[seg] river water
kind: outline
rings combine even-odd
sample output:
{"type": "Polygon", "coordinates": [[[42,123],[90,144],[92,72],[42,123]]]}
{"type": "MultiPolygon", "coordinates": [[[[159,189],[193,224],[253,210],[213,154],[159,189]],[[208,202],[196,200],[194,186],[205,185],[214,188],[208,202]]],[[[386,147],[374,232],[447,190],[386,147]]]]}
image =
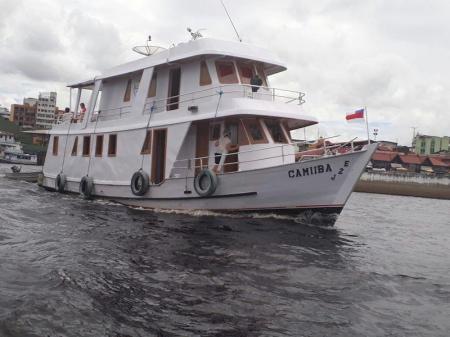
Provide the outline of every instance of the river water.
{"type": "Polygon", "coordinates": [[[287,218],[268,218],[255,215],[251,218],[152,212],[132,209],[104,201],[85,201],[79,197],[47,192],[30,183],[10,181],[0,177],[0,337],[109,336],[115,337],[140,336],[359,336],[450,336],[450,201],[354,193],[334,227],[328,228],[299,223],[287,218]]]}

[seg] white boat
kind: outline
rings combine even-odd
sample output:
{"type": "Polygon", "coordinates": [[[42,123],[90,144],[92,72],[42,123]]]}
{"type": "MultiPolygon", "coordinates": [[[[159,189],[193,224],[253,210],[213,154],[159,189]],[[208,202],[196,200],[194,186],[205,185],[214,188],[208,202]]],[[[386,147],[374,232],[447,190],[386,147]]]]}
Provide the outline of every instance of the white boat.
{"type": "Polygon", "coordinates": [[[24,153],[22,146],[19,142],[16,141],[14,135],[10,133],[0,132],[0,162],[10,163],[15,164],[20,164],[37,165],[37,155],[33,154],[28,154],[24,153]]]}
{"type": "Polygon", "coordinates": [[[43,171],[43,186],[51,190],[80,193],[88,198],[101,197],[112,199],[127,205],[154,209],[203,210],[223,212],[265,212],[299,214],[306,211],[339,214],[375,149],[374,143],[359,150],[342,151],[343,145],[329,146],[326,142],[319,148],[312,151],[298,152],[297,144],[292,141],[290,132],[318,123],[317,118],[303,112],[304,93],[274,88],[269,85],[270,76],[285,70],[285,65],[271,52],[243,43],[204,38],[178,44],[168,49],[147,47],[148,56],[116,67],[90,80],[68,85],[76,93],[75,112],[86,90],[91,94],[83,119],[76,112],[65,114],[49,132],[50,140],[43,171]],[[222,155],[219,165],[215,166],[216,140],[223,141],[225,132],[229,134],[229,152],[222,155]],[[249,85],[257,73],[261,79],[260,85],[249,85]]]}

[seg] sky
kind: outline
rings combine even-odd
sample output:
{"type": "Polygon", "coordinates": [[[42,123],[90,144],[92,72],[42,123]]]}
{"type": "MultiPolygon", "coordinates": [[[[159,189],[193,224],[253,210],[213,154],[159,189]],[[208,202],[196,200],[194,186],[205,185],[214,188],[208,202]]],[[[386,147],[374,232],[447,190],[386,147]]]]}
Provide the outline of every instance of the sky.
{"type": "MultiPolygon", "coordinates": [[[[316,127],[308,128],[308,138],[319,134],[326,137],[338,135],[342,138],[365,137],[364,124],[345,123],[345,114],[366,106],[371,130],[378,128],[377,139],[394,141],[410,146],[414,126],[419,133],[439,136],[450,135],[450,0],[277,0],[223,0],[244,42],[272,50],[286,63],[288,70],[271,77],[271,86],[305,92],[304,112],[316,117],[322,122],[316,127]]],[[[65,84],[90,78],[115,65],[141,57],[130,50],[133,46],[145,44],[148,35],[152,36],[153,43],[164,47],[190,40],[186,28],[201,29],[204,36],[228,40],[236,40],[236,36],[219,0],[126,0],[0,0],[1,19],[0,24],[0,104],[8,107],[14,103],[21,103],[24,97],[36,97],[40,91],[57,91],[59,107],[68,105],[69,92],[65,84]]]]}

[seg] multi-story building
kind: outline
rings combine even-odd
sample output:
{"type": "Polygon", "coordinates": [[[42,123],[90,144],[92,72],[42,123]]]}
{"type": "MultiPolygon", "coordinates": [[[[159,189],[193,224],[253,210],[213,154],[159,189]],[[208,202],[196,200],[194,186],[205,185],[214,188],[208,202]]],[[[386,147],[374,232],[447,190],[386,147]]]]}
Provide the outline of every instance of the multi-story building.
{"type": "Polygon", "coordinates": [[[41,129],[51,129],[54,123],[55,119],[55,114],[57,109],[56,104],[57,92],[42,92],[44,93],[39,93],[39,97],[37,101],[36,124],[36,128],[41,129]]]}
{"type": "Polygon", "coordinates": [[[5,119],[9,119],[10,116],[10,112],[7,108],[0,105],[0,117],[5,119]]]}
{"type": "Polygon", "coordinates": [[[25,128],[35,128],[36,124],[36,118],[37,104],[29,104],[33,102],[29,99],[24,99],[24,104],[11,104],[11,111],[9,119],[16,124],[25,128]]]}
{"type": "Polygon", "coordinates": [[[449,145],[450,137],[447,136],[441,137],[416,134],[413,140],[413,146],[415,154],[428,155],[445,151],[450,151],[449,145]]]}

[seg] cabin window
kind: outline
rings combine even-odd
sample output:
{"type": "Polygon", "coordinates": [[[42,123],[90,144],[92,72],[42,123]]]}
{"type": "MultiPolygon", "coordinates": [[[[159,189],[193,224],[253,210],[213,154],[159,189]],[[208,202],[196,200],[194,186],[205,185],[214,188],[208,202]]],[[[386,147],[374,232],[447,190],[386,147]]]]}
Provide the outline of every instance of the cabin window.
{"type": "Polygon", "coordinates": [[[75,137],[75,138],[71,154],[72,156],[76,156],[77,155],[78,147],[78,137],[75,137]]]}
{"type": "Polygon", "coordinates": [[[206,62],[204,60],[200,62],[200,86],[210,85],[212,82],[208,69],[206,62]]]}
{"type": "Polygon", "coordinates": [[[116,156],[117,150],[117,136],[116,134],[113,134],[109,135],[108,153],[108,156],[116,156]]]}
{"type": "Polygon", "coordinates": [[[288,143],[288,142],[281,126],[279,121],[275,120],[264,120],[265,123],[274,142],[277,143],[288,143]]]}
{"type": "Polygon", "coordinates": [[[129,79],[127,83],[126,89],[123,100],[125,102],[129,102],[131,99],[131,91],[132,79],[129,79]]]}
{"type": "Polygon", "coordinates": [[[53,145],[52,152],[54,156],[57,156],[58,154],[59,141],[59,137],[58,136],[54,136],[53,141],[53,145]]]}
{"type": "Polygon", "coordinates": [[[84,136],[83,139],[83,148],[82,155],[85,156],[90,156],[90,143],[91,137],[89,136],[84,136]]]}
{"type": "Polygon", "coordinates": [[[235,69],[234,63],[230,61],[215,61],[219,82],[222,84],[229,84],[238,83],[238,80],[237,75],[235,69]]]}
{"type": "Polygon", "coordinates": [[[237,62],[240,78],[242,84],[250,84],[251,79],[254,75],[254,71],[253,64],[249,63],[237,62]]]}
{"type": "Polygon", "coordinates": [[[257,74],[259,75],[262,80],[263,84],[262,85],[266,87],[267,87],[267,82],[265,72],[262,64],[257,64],[256,67],[257,74]]]}
{"type": "Polygon", "coordinates": [[[245,128],[249,137],[251,142],[255,144],[260,143],[266,143],[268,142],[260,123],[261,122],[257,119],[253,118],[254,119],[245,119],[244,122],[245,128]]]}
{"type": "Polygon", "coordinates": [[[148,96],[146,97],[154,97],[156,96],[157,82],[157,74],[154,70],[152,77],[149,88],[148,92],[148,96]]]}
{"type": "Polygon", "coordinates": [[[212,124],[210,127],[210,133],[209,131],[211,141],[218,140],[220,137],[221,124],[212,124]]]}
{"type": "Polygon", "coordinates": [[[102,135],[97,135],[96,140],[96,145],[95,156],[98,157],[102,157],[103,151],[103,142],[104,136],[102,135]]]}
{"type": "Polygon", "coordinates": [[[146,136],[141,150],[141,154],[151,154],[151,146],[152,134],[152,130],[147,130],[146,136]]]}

